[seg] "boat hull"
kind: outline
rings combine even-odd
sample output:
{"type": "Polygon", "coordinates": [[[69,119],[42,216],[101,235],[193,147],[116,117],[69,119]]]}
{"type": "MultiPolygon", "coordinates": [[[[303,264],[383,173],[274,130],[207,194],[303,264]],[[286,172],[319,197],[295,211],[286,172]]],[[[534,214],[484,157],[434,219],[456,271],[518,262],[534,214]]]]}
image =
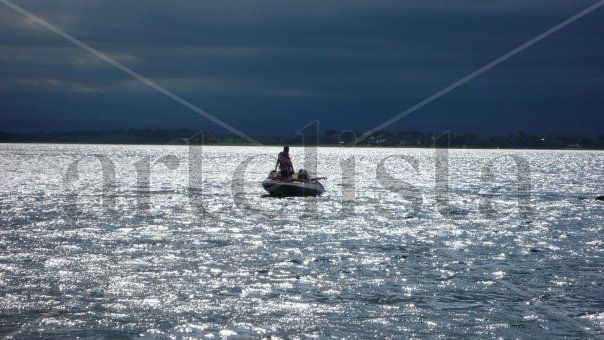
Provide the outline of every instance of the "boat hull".
{"type": "Polygon", "coordinates": [[[262,182],[263,187],[271,197],[291,197],[314,196],[319,196],[324,193],[325,190],[322,184],[317,181],[311,182],[290,181],[288,182],[271,179],[267,179],[262,182]]]}

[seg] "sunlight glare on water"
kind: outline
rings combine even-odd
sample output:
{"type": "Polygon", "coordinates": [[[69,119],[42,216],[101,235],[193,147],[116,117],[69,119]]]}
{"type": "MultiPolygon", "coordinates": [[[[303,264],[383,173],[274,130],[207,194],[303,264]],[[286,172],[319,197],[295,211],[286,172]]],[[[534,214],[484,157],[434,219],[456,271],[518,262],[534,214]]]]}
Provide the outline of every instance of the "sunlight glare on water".
{"type": "MultiPolygon", "coordinates": [[[[279,147],[202,147],[201,188],[190,184],[187,146],[0,145],[0,292],[0,334],[19,336],[208,336],[373,336],[491,336],[512,337],[540,335],[602,337],[604,326],[603,233],[604,205],[592,198],[603,194],[604,152],[568,151],[449,150],[448,192],[443,210],[435,184],[435,150],[424,149],[319,148],[317,176],[326,176],[326,193],[318,198],[267,198],[260,184],[273,166],[279,147]],[[523,158],[530,166],[528,200],[528,212],[518,208],[518,169],[511,156],[523,158]],[[381,161],[391,179],[379,181],[376,170],[381,161]],[[486,182],[482,174],[491,161],[494,177],[486,182]],[[488,201],[497,214],[491,216],[480,210],[488,201]],[[412,190],[419,192],[420,206],[413,206],[412,190]],[[417,170],[400,155],[418,160],[417,170]],[[390,187],[407,182],[407,192],[390,187]],[[343,170],[342,164],[354,164],[354,169],[343,170]],[[342,180],[353,175],[354,183],[342,180]],[[102,169],[101,158],[109,167],[102,169]]],[[[291,148],[295,167],[301,168],[304,157],[300,148],[291,148]]]]}

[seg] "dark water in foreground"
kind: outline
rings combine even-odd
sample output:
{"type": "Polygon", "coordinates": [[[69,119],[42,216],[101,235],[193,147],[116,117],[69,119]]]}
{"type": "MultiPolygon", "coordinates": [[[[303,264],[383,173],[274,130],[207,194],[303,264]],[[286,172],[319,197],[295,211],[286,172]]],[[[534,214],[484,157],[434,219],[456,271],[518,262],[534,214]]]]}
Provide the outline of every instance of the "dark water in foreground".
{"type": "MultiPolygon", "coordinates": [[[[265,197],[259,183],[269,171],[278,148],[247,147],[204,147],[201,191],[189,182],[187,147],[0,145],[0,334],[18,337],[41,336],[181,336],[203,337],[311,336],[408,337],[440,336],[513,337],[562,336],[600,338],[604,335],[604,204],[589,198],[604,194],[604,152],[587,152],[454,150],[449,153],[449,208],[436,201],[434,150],[319,148],[319,175],[327,175],[326,194],[318,199],[274,199],[265,197]],[[512,155],[529,163],[528,184],[521,194],[527,209],[517,209],[517,172],[512,155]],[[406,155],[417,161],[417,172],[404,160],[392,156],[383,163],[394,179],[381,182],[375,178],[379,161],[394,155],[406,155]],[[402,178],[411,185],[404,193],[417,192],[415,209],[401,190],[388,186],[402,178]],[[356,184],[342,180],[342,163],[349,162],[354,157],[356,184]],[[105,177],[110,180],[113,167],[116,180],[103,191],[101,164],[94,155],[105,156],[105,177]],[[481,176],[487,163],[493,162],[493,178],[481,176]],[[492,215],[479,208],[489,202],[499,215],[492,215]],[[145,174],[150,173],[148,197],[145,174]],[[200,201],[208,210],[199,214],[200,201]],[[239,164],[250,159],[247,170],[239,164]]],[[[294,162],[301,163],[302,155],[293,151],[294,162]]]]}

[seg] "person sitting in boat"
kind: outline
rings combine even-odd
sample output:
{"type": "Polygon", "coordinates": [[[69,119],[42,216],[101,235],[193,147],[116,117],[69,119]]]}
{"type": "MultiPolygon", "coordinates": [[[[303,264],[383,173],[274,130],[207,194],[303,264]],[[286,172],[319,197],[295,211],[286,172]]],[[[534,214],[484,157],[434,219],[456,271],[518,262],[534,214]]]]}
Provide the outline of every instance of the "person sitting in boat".
{"type": "Polygon", "coordinates": [[[282,178],[283,177],[290,177],[293,173],[293,164],[290,158],[289,153],[289,147],[285,145],[283,151],[279,153],[278,157],[277,164],[280,170],[282,178]]]}

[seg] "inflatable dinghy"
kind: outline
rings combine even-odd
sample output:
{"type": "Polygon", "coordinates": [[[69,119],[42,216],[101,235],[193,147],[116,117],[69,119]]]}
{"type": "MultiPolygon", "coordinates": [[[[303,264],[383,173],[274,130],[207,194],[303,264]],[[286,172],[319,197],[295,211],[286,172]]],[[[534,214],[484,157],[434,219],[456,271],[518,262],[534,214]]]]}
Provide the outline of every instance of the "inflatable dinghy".
{"type": "Polygon", "coordinates": [[[325,178],[307,178],[305,173],[301,176],[302,171],[293,174],[289,177],[282,177],[280,171],[272,171],[267,178],[262,183],[263,188],[265,189],[270,196],[276,197],[319,196],[325,192],[323,185],[318,181],[325,178]]]}

